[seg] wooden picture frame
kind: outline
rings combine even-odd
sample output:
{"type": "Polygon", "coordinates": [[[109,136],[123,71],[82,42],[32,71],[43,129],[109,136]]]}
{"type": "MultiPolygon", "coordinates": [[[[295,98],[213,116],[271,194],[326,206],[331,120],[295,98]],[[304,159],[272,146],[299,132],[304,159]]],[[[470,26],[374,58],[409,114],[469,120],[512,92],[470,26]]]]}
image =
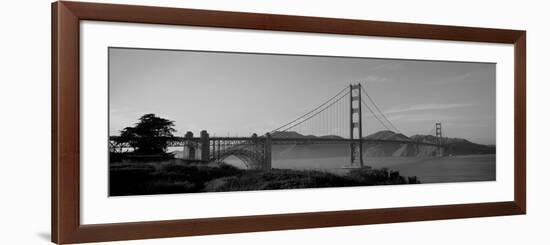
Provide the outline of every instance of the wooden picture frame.
{"type": "Polygon", "coordinates": [[[327,227],[447,219],[526,214],[526,31],[418,24],[279,15],[168,8],[59,1],[52,4],[52,98],[52,138],[51,181],[52,241],[59,244],[201,235],[327,227]],[[370,36],[498,43],[514,44],[515,113],[514,201],[504,202],[449,205],[322,212],[195,219],[90,225],[82,225],[80,221],[80,146],[79,43],[79,23],[86,20],[230,28],[370,36]]]}

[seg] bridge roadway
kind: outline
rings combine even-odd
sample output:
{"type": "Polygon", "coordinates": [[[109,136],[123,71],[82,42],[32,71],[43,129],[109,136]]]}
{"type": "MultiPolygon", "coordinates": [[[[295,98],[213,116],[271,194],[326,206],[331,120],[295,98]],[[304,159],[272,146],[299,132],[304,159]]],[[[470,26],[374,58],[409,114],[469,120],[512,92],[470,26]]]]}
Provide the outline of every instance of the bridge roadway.
{"type": "MultiPolygon", "coordinates": [[[[293,138],[289,137],[281,138],[275,137],[271,138],[272,144],[276,145],[289,144],[348,144],[360,141],[357,139],[335,138],[327,138],[317,137],[319,138],[299,137],[293,138]]],[[[436,143],[428,142],[417,141],[397,140],[384,140],[362,139],[362,143],[392,143],[409,144],[413,144],[433,146],[440,147],[441,145],[436,143]]],[[[210,137],[209,140],[214,141],[243,142],[257,140],[264,141],[265,137],[260,137],[255,138],[251,137],[210,137]]],[[[190,141],[200,141],[200,138],[194,138],[174,137],[171,141],[170,146],[183,146],[183,143],[190,141]]]]}
{"type": "MultiPolygon", "coordinates": [[[[275,145],[294,144],[348,144],[360,141],[357,139],[333,138],[324,138],[320,137],[316,138],[301,137],[293,138],[288,138],[271,138],[271,142],[275,145]]],[[[438,147],[443,146],[437,143],[420,141],[402,140],[384,140],[362,139],[362,142],[367,144],[386,143],[411,144],[434,146],[438,147]]],[[[209,140],[211,141],[234,142],[232,143],[245,142],[251,142],[255,140],[264,141],[266,137],[260,136],[256,138],[252,137],[210,137],[209,140]]],[[[197,137],[192,138],[178,137],[172,137],[168,139],[169,143],[169,146],[175,147],[182,146],[187,142],[198,142],[202,139],[197,137]]],[[[120,137],[116,136],[109,137],[110,141],[115,141],[120,137]]]]}
{"type": "MultiPolygon", "coordinates": [[[[214,137],[210,138],[207,134],[203,134],[202,137],[172,137],[166,138],[169,147],[183,147],[187,154],[184,159],[196,161],[222,161],[227,157],[234,156],[242,160],[250,169],[271,169],[271,149],[273,145],[285,145],[294,144],[298,145],[321,144],[356,144],[360,141],[357,139],[310,137],[288,138],[274,138],[269,135],[264,136],[242,137],[214,137]]],[[[394,144],[408,144],[432,146],[442,150],[447,146],[435,143],[404,140],[382,140],[362,139],[361,141],[364,145],[373,144],[389,143],[394,144]]],[[[110,149],[114,152],[123,152],[123,148],[130,146],[129,142],[121,142],[121,138],[117,136],[110,136],[110,149]]]]}
{"type": "MultiPolygon", "coordinates": [[[[348,144],[360,141],[357,139],[333,138],[272,138],[272,144],[291,144],[293,143],[298,144],[348,144]]],[[[435,143],[425,142],[410,141],[404,140],[382,140],[364,139],[360,139],[364,143],[372,143],[370,144],[379,143],[390,143],[411,144],[415,144],[435,146],[441,146],[435,143]]]]}
{"type": "MultiPolygon", "coordinates": [[[[315,138],[305,137],[299,137],[293,138],[289,137],[281,138],[276,137],[271,139],[272,145],[295,144],[348,144],[358,142],[358,139],[334,138],[327,138],[319,137],[315,138]]],[[[380,143],[388,143],[411,144],[423,145],[439,147],[445,146],[437,143],[418,141],[396,140],[362,139],[363,143],[371,144],[380,143]]],[[[251,142],[255,140],[260,141],[265,141],[265,137],[261,136],[256,138],[252,137],[210,137],[208,141],[215,141],[239,143],[240,142],[251,142]]],[[[180,137],[169,137],[169,146],[174,147],[185,146],[185,142],[197,142],[201,141],[201,138],[197,137],[190,138],[180,137]]],[[[115,141],[120,137],[116,136],[111,136],[109,141],[115,141]]]]}

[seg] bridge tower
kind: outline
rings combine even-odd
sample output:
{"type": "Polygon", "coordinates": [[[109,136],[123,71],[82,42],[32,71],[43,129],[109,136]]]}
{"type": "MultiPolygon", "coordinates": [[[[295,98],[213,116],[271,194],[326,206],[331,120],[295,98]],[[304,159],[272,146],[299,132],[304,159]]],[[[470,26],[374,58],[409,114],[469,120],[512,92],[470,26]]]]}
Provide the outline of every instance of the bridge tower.
{"type": "Polygon", "coordinates": [[[185,138],[186,140],[184,145],[184,149],[183,151],[185,155],[186,150],[187,148],[187,160],[195,160],[195,152],[196,148],[194,143],[193,142],[193,133],[189,131],[187,133],[186,131],[185,138]]]}
{"type": "Polygon", "coordinates": [[[441,122],[437,122],[436,125],[436,131],[435,129],[436,142],[439,147],[438,148],[438,154],[439,156],[443,156],[443,141],[442,130],[442,126],[441,122]]]}
{"type": "Polygon", "coordinates": [[[350,90],[350,136],[351,142],[350,146],[351,160],[351,165],[353,166],[358,162],[360,167],[364,166],[363,156],[362,127],[362,111],[361,94],[361,84],[360,83],[356,84],[350,84],[349,88],[350,90]]]}
{"type": "Polygon", "coordinates": [[[200,137],[201,155],[201,161],[205,161],[206,162],[210,160],[210,141],[208,132],[206,130],[202,130],[200,133],[200,137]]]}

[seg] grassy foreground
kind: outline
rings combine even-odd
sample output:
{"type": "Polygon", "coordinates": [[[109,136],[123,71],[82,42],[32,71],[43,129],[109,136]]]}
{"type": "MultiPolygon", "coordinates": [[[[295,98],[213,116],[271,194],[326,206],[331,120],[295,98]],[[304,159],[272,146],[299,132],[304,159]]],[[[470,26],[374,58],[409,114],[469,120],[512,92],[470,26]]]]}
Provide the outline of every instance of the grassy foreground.
{"type": "Polygon", "coordinates": [[[401,177],[398,172],[385,169],[371,169],[367,168],[350,170],[347,174],[341,175],[326,172],[310,170],[290,170],[286,169],[260,170],[243,170],[223,163],[217,166],[208,166],[193,164],[168,164],[160,167],[141,163],[132,163],[130,164],[118,164],[110,166],[110,196],[162,194],[236,191],[288,189],[363,186],[378,185],[411,184],[421,183],[414,177],[401,177]]]}

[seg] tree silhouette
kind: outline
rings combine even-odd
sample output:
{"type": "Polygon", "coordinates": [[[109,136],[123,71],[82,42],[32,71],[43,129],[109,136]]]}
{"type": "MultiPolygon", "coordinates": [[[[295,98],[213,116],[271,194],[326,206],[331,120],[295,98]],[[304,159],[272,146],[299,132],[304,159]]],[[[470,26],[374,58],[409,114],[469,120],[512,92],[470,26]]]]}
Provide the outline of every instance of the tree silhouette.
{"type": "Polygon", "coordinates": [[[177,131],[173,127],[175,122],[162,118],[158,117],[154,114],[146,114],[139,118],[139,122],[133,127],[127,127],[122,130],[120,140],[124,142],[128,142],[130,146],[134,148],[134,152],[138,154],[160,154],[165,153],[168,145],[168,141],[174,136],[173,133],[177,131]]]}

